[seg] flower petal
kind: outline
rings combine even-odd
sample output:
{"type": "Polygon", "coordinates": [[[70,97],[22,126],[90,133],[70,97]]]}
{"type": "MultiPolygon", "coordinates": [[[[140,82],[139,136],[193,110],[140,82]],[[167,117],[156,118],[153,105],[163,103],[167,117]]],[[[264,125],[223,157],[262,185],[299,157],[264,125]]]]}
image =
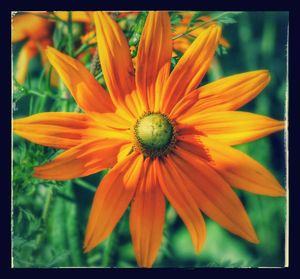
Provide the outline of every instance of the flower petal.
{"type": "Polygon", "coordinates": [[[192,115],[181,120],[182,123],[194,126],[196,130],[203,132],[211,138],[228,145],[235,145],[244,143],[258,139],[280,130],[284,129],[285,123],[284,121],[280,121],[264,116],[246,112],[236,111],[227,111],[223,112],[218,112],[200,113],[192,115]]]}
{"type": "Polygon", "coordinates": [[[48,112],[46,113],[40,113],[24,118],[14,120],[13,125],[13,129],[15,133],[34,143],[46,146],[62,149],[67,149],[75,146],[81,143],[83,138],[89,138],[85,135],[85,131],[89,126],[89,119],[85,114],[66,112],[48,112]]]}
{"type": "Polygon", "coordinates": [[[258,243],[257,237],[247,214],[242,204],[237,196],[224,179],[212,168],[206,163],[191,153],[186,151],[179,147],[173,157],[174,164],[173,169],[177,169],[180,173],[183,181],[186,188],[197,202],[198,206],[205,214],[231,232],[253,243],[258,243]]]}
{"type": "Polygon", "coordinates": [[[116,107],[121,107],[126,108],[130,113],[134,113],[141,106],[135,92],[135,81],[134,77],[135,75],[129,48],[126,38],[118,24],[105,12],[94,12],[94,20],[96,28],[99,58],[105,81],[110,93],[112,100],[116,107]]]}
{"type": "Polygon", "coordinates": [[[78,61],[69,56],[62,53],[53,48],[49,47],[45,51],[50,62],[56,70],[70,91],[78,105],[87,112],[96,112],[100,113],[109,112],[114,112],[115,108],[111,101],[110,97],[107,93],[96,80],[90,72],[78,61]]]}
{"type": "Polygon", "coordinates": [[[189,93],[197,87],[207,71],[213,58],[219,39],[221,32],[221,27],[214,25],[201,32],[199,35],[183,55],[169,77],[163,93],[163,100],[161,106],[161,112],[168,113],[177,102],[185,95],[189,93]]]}
{"type": "Polygon", "coordinates": [[[134,195],[136,188],[140,179],[143,165],[143,156],[136,153],[133,153],[122,161],[116,164],[109,173],[105,176],[97,190],[94,199],[88,222],[84,246],[85,252],[88,252],[105,239],[111,232],[125,211],[134,195]]]}
{"type": "Polygon", "coordinates": [[[158,180],[159,178],[159,183],[163,192],[169,201],[181,218],[185,224],[190,233],[195,250],[199,253],[203,246],[206,236],[206,228],[204,220],[200,211],[195,201],[193,196],[186,190],[185,186],[186,182],[182,178],[179,172],[174,169],[172,164],[172,160],[170,157],[166,157],[158,161],[158,159],[154,160],[154,166],[157,170],[158,180]]]}
{"type": "Polygon", "coordinates": [[[156,169],[148,157],[144,163],[144,168],[143,181],[138,186],[131,206],[130,215],[130,229],[134,248],[137,260],[139,266],[144,267],[151,267],[156,258],[161,242],[163,232],[165,213],[165,203],[164,196],[157,181],[156,169]]]}
{"type": "Polygon", "coordinates": [[[270,73],[266,70],[258,70],[234,75],[220,79],[194,90],[199,93],[198,101],[193,101],[192,106],[183,117],[187,117],[196,113],[203,112],[210,112],[225,111],[236,110],[249,102],[253,99],[267,86],[270,81],[270,73]]]}
{"type": "Polygon", "coordinates": [[[149,11],[140,40],[137,57],[136,76],[136,82],[137,88],[147,106],[146,105],[147,111],[154,111],[155,98],[158,98],[156,94],[160,93],[155,91],[155,86],[159,72],[161,72],[160,82],[164,83],[169,76],[170,66],[170,62],[172,54],[172,41],[171,26],[168,12],[159,12],[149,11]]]}
{"type": "Polygon", "coordinates": [[[90,175],[107,168],[111,168],[117,161],[117,157],[121,147],[128,142],[120,140],[95,139],[93,140],[87,141],[68,150],[59,155],[52,161],[41,166],[35,168],[33,176],[41,179],[58,180],[66,180],[90,175]]]}
{"type": "Polygon", "coordinates": [[[277,180],[267,169],[247,155],[240,151],[228,146],[222,144],[207,137],[199,137],[200,141],[208,148],[211,159],[211,165],[228,183],[237,188],[257,194],[271,196],[284,196],[286,193],[277,180]]]}

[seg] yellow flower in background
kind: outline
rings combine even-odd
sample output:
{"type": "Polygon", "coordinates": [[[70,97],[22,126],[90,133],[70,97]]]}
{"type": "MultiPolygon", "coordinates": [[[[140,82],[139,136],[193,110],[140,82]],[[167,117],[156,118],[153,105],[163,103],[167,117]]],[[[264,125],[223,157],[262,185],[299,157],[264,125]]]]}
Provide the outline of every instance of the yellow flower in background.
{"type": "Polygon", "coordinates": [[[108,237],[130,204],[130,230],[138,266],[151,267],[157,256],[162,237],[165,215],[165,198],[170,202],[188,229],[196,252],[201,252],[206,236],[206,228],[203,213],[231,232],[253,243],[258,243],[258,239],[245,209],[232,187],[267,196],[284,196],[285,192],[274,176],[259,163],[231,146],[259,139],[284,128],[284,122],[252,113],[235,111],[257,96],[269,84],[270,76],[267,70],[258,70],[235,75],[198,87],[210,65],[221,37],[221,28],[215,24],[203,30],[185,52],[170,74],[170,62],[172,55],[172,36],[170,20],[167,12],[149,12],[139,44],[135,72],[126,38],[118,24],[105,12],[96,12],[94,16],[100,62],[109,95],[80,62],[52,48],[47,48],[47,56],[84,113],[64,112],[53,112],[41,113],[15,120],[13,126],[15,133],[34,143],[66,150],[49,163],[35,168],[34,176],[41,179],[65,180],[86,176],[108,168],[112,168],[100,183],[95,195],[87,227],[84,248],[88,252],[108,237]]]}

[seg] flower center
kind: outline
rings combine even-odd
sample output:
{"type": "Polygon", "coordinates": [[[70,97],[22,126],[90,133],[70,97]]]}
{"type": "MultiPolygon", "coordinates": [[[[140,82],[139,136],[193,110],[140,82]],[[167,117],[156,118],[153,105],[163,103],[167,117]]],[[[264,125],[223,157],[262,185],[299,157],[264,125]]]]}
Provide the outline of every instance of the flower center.
{"type": "Polygon", "coordinates": [[[156,157],[165,155],[170,152],[175,143],[175,134],[174,127],[168,117],[162,114],[158,113],[147,113],[138,120],[134,128],[138,148],[142,151],[145,156],[150,157],[156,157]]]}

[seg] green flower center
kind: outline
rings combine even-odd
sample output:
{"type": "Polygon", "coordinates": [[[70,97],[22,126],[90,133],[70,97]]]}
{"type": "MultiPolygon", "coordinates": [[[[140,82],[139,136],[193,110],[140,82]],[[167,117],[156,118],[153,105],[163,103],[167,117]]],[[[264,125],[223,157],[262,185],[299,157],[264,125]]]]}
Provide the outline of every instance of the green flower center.
{"type": "Polygon", "coordinates": [[[158,113],[148,113],[137,121],[135,128],[135,135],[137,140],[138,146],[141,150],[146,156],[155,157],[164,155],[169,152],[170,147],[175,140],[174,133],[174,128],[171,122],[168,117],[162,114],[158,113]]]}

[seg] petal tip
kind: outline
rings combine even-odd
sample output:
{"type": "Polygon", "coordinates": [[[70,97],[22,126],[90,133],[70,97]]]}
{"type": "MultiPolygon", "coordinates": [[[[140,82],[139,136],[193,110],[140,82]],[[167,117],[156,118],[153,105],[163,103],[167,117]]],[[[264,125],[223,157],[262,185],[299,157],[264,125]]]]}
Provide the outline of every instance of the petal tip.
{"type": "Polygon", "coordinates": [[[251,243],[255,244],[259,244],[260,242],[260,240],[259,240],[257,235],[253,227],[251,225],[251,230],[249,231],[248,236],[246,239],[251,243]]]}
{"type": "Polygon", "coordinates": [[[271,74],[269,70],[264,69],[260,71],[260,74],[262,78],[266,83],[267,85],[271,80],[271,74]]]}
{"type": "Polygon", "coordinates": [[[86,236],[85,241],[84,239],[83,252],[86,253],[87,253],[93,249],[93,246],[91,244],[91,239],[86,236]]]}
{"type": "Polygon", "coordinates": [[[91,252],[91,248],[89,247],[85,247],[84,245],[83,250],[84,255],[85,254],[89,252],[90,250],[91,252]]]}
{"type": "Polygon", "coordinates": [[[287,194],[286,188],[285,190],[281,185],[278,189],[277,187],[277,191],[276,196],[281,197],[285,197],[287,194]]]}

